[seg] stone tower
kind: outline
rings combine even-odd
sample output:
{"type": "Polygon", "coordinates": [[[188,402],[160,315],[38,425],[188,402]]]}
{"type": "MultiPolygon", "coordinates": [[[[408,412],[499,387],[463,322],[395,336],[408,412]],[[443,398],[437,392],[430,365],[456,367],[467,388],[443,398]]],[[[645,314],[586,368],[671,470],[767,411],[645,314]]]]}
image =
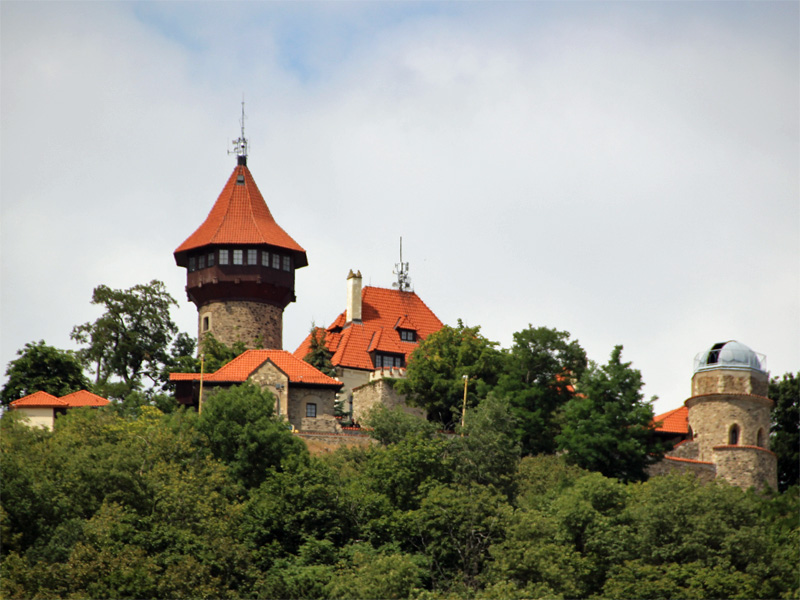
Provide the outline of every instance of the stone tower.
{"type": "Polygon", "coordinates": [[[204,222],[173,252],[177,265],[187,269],[187,296],[198,308],[198,341],[208,332],[228,346],[240,340],[248,348],[282,349],[282,317],[284,308],[296,299],[294,289],[294,270],[308,265],[305,251],[274,220],[247,166],[247,144],[242,127],[242,136],[236,141],[237,165],[204,222]]]}
{"type": "Polygon", "coordinates": [[[773,403],[767,396],[769,375],[766,370],[765,358],[735,340],[716,344],[696,356],[692,384],[692,396],[684,402],[688,410],[689,434],[695,445],[698,460],[716,465],[716,476],[724,478],[733,484],[745,488],[753,486],[760,488],[766,485],[777,488],[777,458],[769,449],[770,414],[773,403]]]}

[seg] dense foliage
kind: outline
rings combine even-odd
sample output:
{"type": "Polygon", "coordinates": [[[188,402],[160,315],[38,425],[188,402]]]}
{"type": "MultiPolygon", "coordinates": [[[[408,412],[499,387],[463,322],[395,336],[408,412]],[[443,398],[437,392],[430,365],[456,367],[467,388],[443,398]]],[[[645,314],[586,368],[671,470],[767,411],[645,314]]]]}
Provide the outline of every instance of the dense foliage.
{"type": "Polygon", "coordinates": [[[202,415],[180,410],[167,415],[147,406],[128,419],[108,410],[77,409],[58,419],[53,433],[23,426],[12,411],[0,420],[2,570],[0,580],[4,597],[154,598],[159,597],[274,598],[521,598],[594,597],[795,598],[799,592],[795,559],[800,548],[797,487],[782,494],[760,495],[720,483],[700,485],[691,477],[669,476],[629,485],[567,464],[557,455],[519,458],[514,410],[494,396],[468,412],[463,435],[434,433],[428,425],[390,424],[392,413],[382,415],[388,443],[315,457],[268,411],[269,398],[246,386],[226,397],[211,395],[202,415]]]}
{"type": "Polygon", "coordinates": [[[310,364],[325,374],[331,376],[336,376],[336,371],[331,360],[333,356],[332,352],[328,349],[326,339],[326,330],[322,328],[318,328],[312,323],[310,334],[310,341],[309,350],[303,360],[310,364]]]}
{"type": "Polygon", "coordinates": [[[7,379],[0,394],[4,406],[15,400],[38,391],[43,391],[58,397],[87,388],[89,384],[83,373],[82,365],[72,352],[62,350],[48,345],[43,340],[35,343],[27,343],[24,348],[17,351],[18,358],[8,364],[6,372],[7,379]]]}
{"type": "Polygon", "coordinates": [[[772,422],[770,447],[778,456],[778,479],[779,489],[783,491],[789,487],[800,484],[800,374],[787,373],[781,378],[774,377],[769,385],[769,396],[775,403],[772,415],[772,422]]]}

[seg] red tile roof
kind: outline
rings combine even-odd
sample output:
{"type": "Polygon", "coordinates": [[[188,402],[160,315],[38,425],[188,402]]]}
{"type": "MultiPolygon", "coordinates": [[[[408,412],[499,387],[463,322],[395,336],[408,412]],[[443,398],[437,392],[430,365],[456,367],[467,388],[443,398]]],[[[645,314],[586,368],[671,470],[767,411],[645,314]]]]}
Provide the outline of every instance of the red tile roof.
{"type": "MultiPolygon", "coordinates": [[[[370,352],[381,352],[404,355],[406,361],[417,346],[418,342],[440,329],[444,325],[423,301],[413,292],[367,286],[362,289],[362,322],[346,324],[346,311],[340,314],[326,330],[326,340],[328,348],[333,354],[332,363],[336,366],[368,370],[374,370],[373,361],[370,352]],[[417,342],[401,341],[398,329],[410,329],[416,332],[417,342]]],[[[311,336],[309,335],[294,352],[295,357],[302,358],[309,353],[311,336]]]]}
{"type": "Polygon", "coordinates": [[[655,430],[659,432],[682,434],[688,435],[689,431],[688,414],[688,408],[684,406],[654,417],[653,422],[660,425],[656,426],[655,430]]]}
{"type": "Polygon", "coordinates": [[[109,404],[108,400],[84,390],[58,398],[43,391],[39,391],[9,403],[12,408],[32,407],[49,408],[66,408],[88,406],[98,407],[109,404]]]}
{"type": "MultiPolygon", "coordinates": [[[[269,361],[288,376],[290,383],[295,384],[308,384],[341,387],[342,383],[335,379],[326,375],[311,365],[284,350],[247,350],[215,372],[203,375],[204,382],[219,383],[238,383],[246,381],[260,366],[269,361]]],[[[171,381],[200,380],[200,373],[173,373],[169,376],[171,381]]]]}
{"type": "Polygon", "coordinates": [[[241,244],[266,244],[293,251],[295,267],[300,268],[308,264],[304,249],[281,228],[275,221],[246,165],[237,165],[206,219],[195,232],[175,250],[176,261],[181,267],[186,260],[185,253],[190,250],[214,244],[218,245],[241,244]],[[244,179],[244,184],[237,184],[237,179],[241,175],[244,179]]]}

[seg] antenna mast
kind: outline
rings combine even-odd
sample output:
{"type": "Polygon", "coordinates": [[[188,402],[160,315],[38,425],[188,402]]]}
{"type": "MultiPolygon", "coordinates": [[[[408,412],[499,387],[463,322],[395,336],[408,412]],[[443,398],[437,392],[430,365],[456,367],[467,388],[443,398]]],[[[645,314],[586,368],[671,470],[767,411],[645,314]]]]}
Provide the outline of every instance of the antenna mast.
{"type": "Polygon", "coordinates": [[[413,291],[409,273],[409,262],[403,262],[402,251],[402,235],[400,238],[400,262],[395,264],[395,269],[393,272],[397,277],[397,281],[392,284],[392,286],[399,289],[399,291],[408,292],[413,291]]]}
{"type": "Polygon", "coordinates": [[[241,133],[239,138],[232,141],[233,146],[233,150],[229,150],[227,154],[236,154],[238,164],[242,165],[246,165],[246,160],[248,153],[248,142],[245,136],[245,129],[244,122],[245,124],[244,95],[241,103],[242,109],[240,123],[241,129],[241,133]]]}

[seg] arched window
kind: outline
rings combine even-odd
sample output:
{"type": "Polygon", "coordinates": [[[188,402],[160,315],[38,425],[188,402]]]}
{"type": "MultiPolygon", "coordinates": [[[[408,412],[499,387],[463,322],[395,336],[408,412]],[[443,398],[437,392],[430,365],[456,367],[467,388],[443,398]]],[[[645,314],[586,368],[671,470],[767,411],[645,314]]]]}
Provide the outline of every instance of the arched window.
{"type": "Polygon", "coordinates": [[[757,446],[761,447],[765,447],[765,439],[763,427],[758,430],[757,437],[757,443],[756,441],[757,446]]]}
{"type": "Polygon", "coordinates": [[[731,426],[729,433],[729,445],[738,445],[739,441],[740,432],[739,425],[735,424],[731,426]]]}
{"type": "Polygon", "coordinates": [[[202,328],[204,332],[209,330],[209,327],[210,321],[208,316],[203,316],[202,328]]]}
{"type": "Polygon", "coordinates": [[[689,440],[693,440],[694,438],[694,433],[691,427],[688,427],[688,438],[689,440]]]}

